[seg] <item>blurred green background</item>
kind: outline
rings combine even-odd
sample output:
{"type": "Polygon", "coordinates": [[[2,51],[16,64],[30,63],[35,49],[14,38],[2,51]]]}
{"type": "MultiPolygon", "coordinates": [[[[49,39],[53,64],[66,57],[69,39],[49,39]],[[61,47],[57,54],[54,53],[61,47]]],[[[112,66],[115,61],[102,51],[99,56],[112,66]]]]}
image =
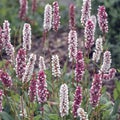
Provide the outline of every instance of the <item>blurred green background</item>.
{"type": "MultiPolygon", "coordinates": [[[[109,17],[108,22],[109,20],[109,32],[107,35],[107,46],[108,48],[112,53],[113,64],[111,64],[117,68],[119,68],[120,66],[120,26],[120,0],[92,0],[92,14],[95,14],[96,16],[98,6],[101,5],[105,5],[109,17]]],[[[8,19],[11,24],[10,26],[12,30],[11,29],[12,40],[21,35],[21,33],[23,25],[24,22],[28,22],[29,21],[21,21],[18,16],[19,10],[19,0],[0,0],[0,25],[2,26],[3,21],[8,19]]],[[[38,36],[40,37],[42,36],[43,24],[42,25],[43,21],[44,9],[45,4],[50,3],[51,3],[55,0],[37,0],[37,10],[33,15],[32,10],[32,3],[31,1],[33,0],[28,0],[29,7],[28,8],[28,15],[27,15],[30,20],[32,27],[32,34],[33,32],[34,36],[38,36]]],[[[68,29],[68,12],[69,4],[73,2],[75,5],[76,3],[76,18],[77,26],[78,28],[82,28],[80,21],[82,0],[58,0],[58,1],[60,4],[61,23],[61,30],[68,29]]],[[[96,32],[99,33],[99,30],[96,32]]],[[[98,37],[98,33],[96,36],[98,37]]]]}

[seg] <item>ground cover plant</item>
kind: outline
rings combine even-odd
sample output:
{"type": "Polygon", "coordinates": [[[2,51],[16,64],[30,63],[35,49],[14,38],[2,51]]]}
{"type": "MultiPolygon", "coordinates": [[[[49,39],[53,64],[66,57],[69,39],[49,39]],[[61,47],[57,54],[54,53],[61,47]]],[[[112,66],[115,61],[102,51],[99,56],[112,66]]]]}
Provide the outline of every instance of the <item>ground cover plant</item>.
{"type": "MultiPolygon", "coordinates": [[[[32,45],[32,31],[35,31],[31,27],[32,21],[27,17],[28,11],[28,0],[20,0],[19,19],[24,22],[19,37],[17,37],[19,43],[17,47],[14,47],[14,40],[12,41],[11,35],[11,31],[12,31],[10,22],[8,20],[4,20],[2,25],[0,28],[0,53],[1,57],[0,66],[0,114],[1,120],[119,120],[120,118],[119,112],[120,106],[120,83],[115,76],[119,71],[112,67],[112,62],[111,51],[110,51],[106,41],[106,37],[109,31],[108,24],[109,24],[107,11],[104,5],[97,6],[96,12],[97,14],[93,15],[91,11],[92,7],[92,0],[83,0],[82,5],[80,20],[79,21],[84,31],[82,35],[82,39],[78,42],[79,31],[77,31],[76,18],[75,5],[71,3],[69,7],[69,27],[68,38],[66,39],[67,43],[68,51],[66,52],[67,58],[61,66],[60,62],[61,56],[56,52],[52,53],[48,48],[48,53],[46,53],[50,55],[50,62],[46,64],[46,54],[44,50],[47,46],[49,49],[49,33],[51,29],[56,33],[58,32],[61,25],[61,16],[58,1],[50,2],[44,6],[44,18],[42,33],[41,47],[40,56],[31,51],[32,45]],[[116,84],[112,94],[107,91],[107,88],[104,82],[108,82],[116,80],[116,84]],[[97,28],[101,32],[96,33],[97,28]]],[[[36,11],[37,4],[36,0],[32,0],[32,12],[35,13],[36,11]]],[[[57,35],[56,37],[52,40],[56,40],[57,35]]]]}

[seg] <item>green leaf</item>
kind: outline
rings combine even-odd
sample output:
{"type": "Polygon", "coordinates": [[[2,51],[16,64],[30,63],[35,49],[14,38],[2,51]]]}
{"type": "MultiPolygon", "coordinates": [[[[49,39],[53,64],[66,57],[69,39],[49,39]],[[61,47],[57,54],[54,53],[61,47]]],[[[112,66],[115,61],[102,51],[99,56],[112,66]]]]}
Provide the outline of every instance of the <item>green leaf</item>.
{"type": "Polygon", "coordinates": [[[119,92],[120,94],[120,81],[116,81],[116,88],[119,92]]]}
{"type": "Polygon", "coordinates": [[[58,120],[59,116],[56,114],[50,114],[49,116],[50,120],[58,120]]]}
{"type": "Polygon", "coordinates": [[[34,117],[34,120],[38,120],[43,117],[40,115],[36,115],[38,116],[34,117]]]}
{"type": "Polygon", "coordinates": [[[115,101],[117,99],[119,95],[117,91],[117,89],[114,89],[113,93],[114,99],[115,101]]]}
{"type": "Polygon", "coordinates": [[[118,98],[115,102],[113,110],[111,116],[115,115],[118,111],[120,103],[120,99],[118,98]]]}
{"type": "Polygon", "coordinates": [[[8,113],[4,112],[0,112],[0,115],[3,120],[14,120],[8,113]]]}

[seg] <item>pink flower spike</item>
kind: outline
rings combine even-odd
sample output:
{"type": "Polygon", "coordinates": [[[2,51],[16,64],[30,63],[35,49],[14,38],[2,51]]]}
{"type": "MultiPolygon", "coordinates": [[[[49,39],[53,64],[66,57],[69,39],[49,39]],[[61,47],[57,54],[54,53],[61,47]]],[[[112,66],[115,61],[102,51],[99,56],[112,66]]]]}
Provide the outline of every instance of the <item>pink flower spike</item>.
{"type": "Polygon", "coordinates": [[[81,18],[81,22],[84,27],[87,21],[90,17],[91,11],[91,0],[83,0],[83,4],[81,12],[82,12],[81,18]]]}
{"type": "Polygon", "coordinates": [[[28,93],[29,97],[31,102],[34,102],[36,100],[37,90],[37,81],[35,77],[33,77],[30,82],[28,93]]]}
{"type": "Polygon", "coordinates": [[[20,19],[24,19],[25,18],[28,11],[28,1],[26,0],[19,0],[20,6],[19,15],[20,19]]]}
{"type": "Polygon", "coordinates": [[[27,52],[27,50],[31,50],[31,28],[30,24],[26,23],[25,23],[23,27],[23,47],[27,52]]]}
{"type": "Polygon", "coordinates": [[[83,108],[79,107],[81,108],[78,108],[77,113],[80,118],[80,120],[88,120],[88,116],[87,112],[85,112],[83,108]]]}
{"type": "Polygon", "coordinates": [[[39,71],[37,81],[37,98],[39,103],[42,104],[40,103],[45,103],[47,101],[48,93],[47,87],[46,76],[44,72],[45,71],[39,71]]]}
{"type": "Polygon", "coordinates": [[[44,62],[44,57],[40,56],[39,59],[39,69],[42,70],[46,70],[45,61],[44,62]]]}
{"type": "Polygon", "coordinates": [[[103,40],[100,36],[96,41],[95,46],[95,50],[93,54],[92,60],[96,62],[98,62],[100,60],[101,54],[103,51],[103,40]]]}
{"type": "Polygon", "coordinates": [[[70,60],[71,61],[76,60],[77,50],[78,41],[77,38],[77,32],[74,30],[70,30],[69,34],[68,35],[68,53],[70,60]]]}
{"type": "Polygon", "coordinates": [[[11,29],[10,28],[10,22],[9,24],[8,20],[5,20],[3,24],[3,33],[2,34],[3,44],[4,42],[3,46],[5,49],[6,45],[6,44],[10,43],[10,38],[11,40],[10,33],[11,29]]]}
{"type": "Polygon", "coordinates": [[[101,67],[100,72],[105,73],[107,73],[111,66],[111,62],[112,62],[111,58],[111,54],[110,51],[105,51],[103,57],[103,63],[101,67]]]}
{"type": "Polygon", "coordinates": [[[60,106],[59,110],[60,108],[60,113],[61,117],[65,117],[63,116],[68,115],[69,111],[69,106],[68,93],[68,86],[66,84],[62,84],[60,88],[60,101],[59,108],[60,106]]]}
{"type": "Polygon", "coordinates": [[[31,77],[33,73],[35,63],[36,59],[36,55],[34,54],[30,54],[30,56],[28,62],[26,66],[25,71],[22,78],[22,82],[26,82],[30,81],[31,77]]]}
{"type": "Polygon", "coordinates": [[[95,22],[94,24],[93,20],[90,19],[86,22],[85,27],[84,35],[85,37],[85,48],[90,50],[91,48],[94,44],[94,40],[95,28],[95,22]]]}
{"type": "Polygon", "coordinates": [[[52,25],[52,6],[49,4],[48,3],[45,7],[44,12],[44,20],[43,27],[44,31],[49,31],[51,29],[52,25]]]}
{"type": "Polygon", "coordinates": [[[52,26],[54,31],[58,31],[58,29],[60,26],[60,19],[59,6],[57,1],[56,1],[54,2],[53,3],[53,19],[52,26]]]}
{"type": "Polygon", "coordinates": [[[32,0],[32,12],[34,13],[36,11],[37,7],[37,0],[32,0]]]}
{"type": "Polygon", "coordinates": [[[12,81],[11,76],[7,75],[9,74],[5,72],[0,70],[0,79],[5,87],[9,87],[8,88],[12,86],[12,81]]]}
{"type": "Polygon", "coordinates": [[[77,53],[76,62],[75,75],[75,79],[78,83],[79,82],[82,80],[84,74],[85,68],[84,60],[82,51],[78,51],[77,53]]]}
{"type": "Polygon", "coordinates": [[[69,29],[71,30],[75,30],[75,6],[72,4],[70,4],[69,9],[69,29]]]}
{"type": "Polygon", "coordinates": [[[3,90],[0,89],[0,111],[1,113],[3,109],[2,105],[3,95],[4,95],[3,90]]]}
{"type": "Polygon", "coordinates": [[[96,107],[99,103],[100,98],[101,94],[102,82],[101,75],[99,74],[95,74],[93,79],[92,86],[90,89],[90,105],[91,103],[92,107],[96,107]]]}
{"type": "Polygon", "coordinates": [[[74,100],[72,108],[72,112],[75,119],[77,116],[77,111],[81,104],[82,100],[82,90],[80,86],[77,86],[76,91],[75,89],[74,100]]]}
{"type": "Polygon", "coordinates": [[[58,55],[52,55],[52,75],[55,77],[60,77],[61,73],[60,68],[59,58],[58,55]]]}
{"type": "Polygon", "coordinates": [[[116,69],[115,68],[111,68],[109,71],[110,80],[111,79],[113,79],[114,78],[116,73],[116,69]]]}
{"type": "Polygon", "coordinates": [[[21,81],[24,73],[25,73],[26,63],[26,51],[22,48],[21,47],[18,51],[16,58],[16,72],[17,76],[21,81]]]}
{"type": "Polygon", "coordinates": [[[2,28],[0,26],[0,53],[2,51],[3,45],[2,32],[2,28]]]}
{"type": "Polygon", "coordinates": [[[7,43],[5,47],[6,54],[10,57],[10,60],[9,61],[14,63],[14,59],[15,55],[14,57],[15,52],[14,47],[11,43],[7,43]]]}
{"type": "Polygon", "coordinates": [[[103,33],[107,33],[108,31],[108,19],[107,21],[108,15],[107,14],[104,6],[99,6],[98,11],[97,18],[98,16],[98,22],[100,29],[103,33]]]}
{"type": "Polygon", "coordinates": [[[108,71],[110,72],[106,74],[103,74],[102,79],[105,80],[109,81],[110,80],[114,78],[116,73],[116,69],[112,68],[108,71]]]}

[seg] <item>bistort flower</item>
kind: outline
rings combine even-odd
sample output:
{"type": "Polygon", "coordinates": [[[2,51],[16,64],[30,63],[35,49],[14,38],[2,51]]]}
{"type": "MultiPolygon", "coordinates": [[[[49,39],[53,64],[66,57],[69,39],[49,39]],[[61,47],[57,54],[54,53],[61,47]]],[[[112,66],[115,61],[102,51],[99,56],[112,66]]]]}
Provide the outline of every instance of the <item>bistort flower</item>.
{"type": "Polygon", "coordinates": [[[109,68],[109,73],[107,73],[103,74],[102,79],[105,80],[110,80],[114,78],[116,73],[116,69],[112,68],[110,70],[109,68]]]}
{"type": "Polygon", "coordinates": [[[10,38],[11,40],[10,33],[11,29],[10,26],[10,22],[9,24],[8,20],[4,20],[3,27],[3,31],[2,29],[3,33],[2,32],[3,45],[4,49],[6,46],[6,44],[10,43],[10,38]]]}
{"type": "Polygon", "coordinates": [[[82,80],[84,74],[85,68],[84,60],[82,51],[79,50],[77,53],[76,61],[75,74],[75,79],[78,83],[79,82],[82,80]]]}
{"type": "Polygon", "coordinates": [[[77,114],[80,118],[80,120],[88,120],[88,116],[87,112],[85,112],[83,108],[78,108],[77,113],[77,114]]]}
{"type": "Polygon", "coordinates": [[[36,11],[37,7],[37,0],[32,0],[32,12],[34,13],[36,11]]]}
{"type": "Polygon", "coordinates": [[[10,57],[10,62],[14,62],[14,54],[15,52],[14,47],[11,43],[7,43],[5,47],[5,50],[6,54],[10,57]]]}
{"type": "Polygon", "coordinates": [[[0,52],[1,52],[3,48],[3,44],[2,33],[2,28],[0,26],[0,52]]]}
{"type": "Polygon", "coordinates": [[[91,103],[92,107],[96,107],[99,103],[100,98],[101,94],[102,82],[101,75],[99,74],[95,74],[93,80],[92,85],[90,89],[90,105],[91,103]]]}
{"type": "Polygon", "coordinates": [[[39,103],[42,104],[40,103],[45,103],[47,101],[48,93],[47,87],[46,76],[43,70],[41,71],[39,71],[37,81],[37,98],[39,103]]]}
{"type": "Polygon", "coordinates": [[[21,81],[24,73],[25,73],[26,63],[26,51],[22,48],[21,47],[18,51],[16,58],[16,72],[17,76],[21,81]]]}
{"type": "Polygon", "coordinates": [[[26,0],[19,0],[20,5],[19,14],[20,19],[24,19],[25,18],[28,11],[28,1],[26,0]]]}
{"type": "Polygon", "coordinates": [[[83,3],[81,13],[82,11],[81,18],[81,22],[83,26],[84,24],[84,27],[87,21],[90,17],[91,11],[91,0],[83,0],[83,3]]]}
{"type": "Polygon", "coordinates": [[[97,18],[98,16],[98,22],[100,29],[103,33],[107,33],[108,31],[108,19],[107,21],[108,16],[105,9],[105,6],[99,6],[98,11],[97,18]]]}
{"type": "Polygon", "coordinates": [[[55,77],[60,77],[61,73],[60,68],[59,59],[58,55],[52,55],[52,75],[55,77]]]}
{"type": "Polygon", "coordinates": [[[65,117],[63,116],[68,115],[69,111],[69,106],[68,93],[68,86],[66,84],[62,84],[60,88],[60,102],[59,106],[60,112],[61,117],[65,117]]]}
{"type": "Polygon", "coordinates": [[[30,82],[28,93],[29,97],[31,102],[34,102],[36,100],[37,92],[37,81],[35,77],[32,77],[31,81],[30,82]]]}
{"type": "Polygon", "coordinates": [[[75,8],[74,4],[70,4],[69,9],[69,29],[71,30],[75,30],[75,8]]]}
{"type": "Polygon", "coordinates": [[[45,61],[44,62],[44,57],[40,56],[39,59],[39,70],[46,70],[45,61]]]}
{"type": "Polygon", "coordinates": [[[52,26],[54,31],[58,31],[58,29],[60,25],[60,19],[59,6],[58,1],[54,1],[56,2],[53,2],[53,17],[52,26]]]}
{"type": "Polygon", "coordinates": [[[68,37],[68,56],[69,54],[70,61],[75,60],[76,60],[77,50],[78,41],[77,38],[77,32],[74,30],[70,30],[68,37]]]}
{"type": "Polygon", "coordinates": [[[30,24],[26,23],[25,23],[23,27],[23,47],[27,52],[27,50],[31,50],[31,28],[30,24]]]}
{"type": "Polygon", "coordinates": [[[82,100],[82,90],[80,86],[77,86],[76,91],[75,89],[74,100],[72,108],[72,112],[75,119],[77,116],[77,111],[81,104],[82,100]]]}
{"type": "Polygon", "coordinates": [[[30,80],[33,73],[35,63],[36,59],[36,55],[35,54],[31,54],[29,58],[28,62],[26,66],[24,75],[23,76],[22,82],[28,82],[30,80]]]}
{"type": "Polygon", "coordinates": [[[1,70],[0,71],[0,79],[5,87],[9,87],[8,88],[12,86],[12,81],[11,77],[8,73],[1,70]]]}
{"type": "Polygon", "coordinates": [[[44,31],[49,31],[51,29],[52,25],[52,6],[49,4],[48,3],[45,7],[44,14],[44,21],[43,25],[44,31]]]}
{"type": "Polygon", "coordinates": [[[96,62],[98,62],[100,60],[101,54],[103,51],[103,41],[101,37],[100,37],[96,40],[95,47],[95,52],[94,50],[92,60],[96,62]]]}
{"type": "Polygon", "coordinates": [[[111,59],[111,55],[110,51],[105,51],[103,57],[103,63],[101,67],[100,72],[104,73],[108,72],[109,68],[110,70],[112,60],[111,59]]]}
{"type": "Polygon", "coordinates": [[[94,44],[94,40],[95,28],[95,24],[92,19],[88,19],[85,25],[84,38],[85,36],[85,48],[90,50],[91,48],[94,44]]]}

